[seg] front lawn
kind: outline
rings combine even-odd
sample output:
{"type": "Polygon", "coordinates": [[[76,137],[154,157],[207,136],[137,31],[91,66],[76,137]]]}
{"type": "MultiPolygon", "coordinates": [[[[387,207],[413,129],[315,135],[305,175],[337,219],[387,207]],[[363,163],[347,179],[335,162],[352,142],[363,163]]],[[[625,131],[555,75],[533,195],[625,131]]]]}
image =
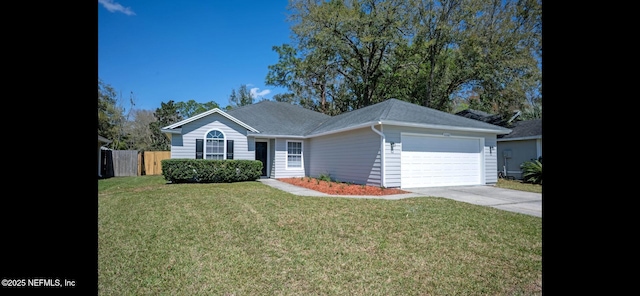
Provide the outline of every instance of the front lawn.
{"type": "Polygon", "coordinates": [[[499,178],[497,184],[496,182],[496,187],[504,188],[509,189],[524,191],[539,193],[542,193],[542,185],[539,184],[525,183],[520,180],[510,180],[499,178]]]}
{"type": "Polygon", "coordinates": [[[113,177],[98,181],[98,291],[100,295],[411,295],[541,295],[542,275],[542,227],[541,218],[441,198],[427,197],[400,200],[358,199],[327,197],[302,197],[288,194],[258,182],[248,182],[225,184],[166,184],[162,176],[113,177]]]}

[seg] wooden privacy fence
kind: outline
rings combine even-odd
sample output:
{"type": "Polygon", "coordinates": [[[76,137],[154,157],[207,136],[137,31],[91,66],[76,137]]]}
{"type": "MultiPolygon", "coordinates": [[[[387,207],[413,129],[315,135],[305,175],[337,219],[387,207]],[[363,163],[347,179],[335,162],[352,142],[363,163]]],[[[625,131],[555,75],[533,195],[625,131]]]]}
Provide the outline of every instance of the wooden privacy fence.
{"type": "Polygon", "coordinates": [[[162,169],[161,162],[162,160],[171,158],[171,151],[145,151],[137,156],[139,160],[138,163],[139,167],[138,171],[138,175],[162,175],[162,169]]]}
{"type": "Polygon", "coordinates": [[[112,154],[113,162],[113,168],[114,176],[136,176],[138,171],[138,150],[111,150],[112,154]]]}
{"type": "Polygon", "coordinates": [[[102,164],[101,168],[103,177],[153,175],[162,175],[162,170],[161,161],[164,159],[168,159],[172,156],[170,151],[148,151],[140,152],[136,150],[102,150],[102,164]]]}

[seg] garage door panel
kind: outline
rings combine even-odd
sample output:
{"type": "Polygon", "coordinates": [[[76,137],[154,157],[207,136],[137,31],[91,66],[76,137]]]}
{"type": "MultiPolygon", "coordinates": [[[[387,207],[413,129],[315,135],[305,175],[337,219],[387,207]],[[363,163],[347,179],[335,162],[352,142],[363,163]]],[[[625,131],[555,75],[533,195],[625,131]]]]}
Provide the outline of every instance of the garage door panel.
{"type": "Polygon", "coordinates": [[[479,138],[466,138],[422,136],[412,135],[402,135],[402,148],[401,165],[402,181],[401,186],[406,188],[413,187],[468,185],[481,184],[481,143],[479,138]]]}
{"type": "Polygon", "coordinates": [[[477,146],[478,140],[477,139],[461,138],[445,138],[427,137],[425,138],[436,139],[428,142],[430,143],[426,146],[424,136],[402,136],[403,145],[402,148],[404,153],[405,151],[424,152],[431,152],[454,153],[479,153],[481,148],[477,146]]]}

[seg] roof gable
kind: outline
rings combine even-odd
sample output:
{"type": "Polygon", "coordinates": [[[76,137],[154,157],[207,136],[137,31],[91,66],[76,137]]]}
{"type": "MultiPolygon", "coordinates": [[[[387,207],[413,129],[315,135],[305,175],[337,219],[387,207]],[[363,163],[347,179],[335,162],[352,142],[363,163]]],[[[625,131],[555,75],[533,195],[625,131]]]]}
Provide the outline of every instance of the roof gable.
{"type": "Polygon", "coordinates": [[[177,129],[182,126],[186,124],[194,121],[201,118],[214,114],[219,114],[236,123],[250,131],[254,132],[258,132],[258,130],[250,126],[238,119],[215,107],[214,109],[201,113],[181,121],[167,126],[160,129],[165,132],[170,132],[177,129]]]}

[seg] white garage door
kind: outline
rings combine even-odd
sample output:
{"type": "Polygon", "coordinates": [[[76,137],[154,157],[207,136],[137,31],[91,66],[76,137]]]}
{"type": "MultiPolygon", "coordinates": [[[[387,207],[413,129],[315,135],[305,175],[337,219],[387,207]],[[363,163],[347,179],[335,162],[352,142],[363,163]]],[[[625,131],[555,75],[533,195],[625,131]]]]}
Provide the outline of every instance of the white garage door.
{"type": "Polygon", "coordinates": [[[403,134],[401,138],[402,142],[401,171],[401,188],[468,185],[479,185],[482,181],[482,160],[481,156],[482,142],[480,138],[436,137],[437,136],[407,135],[403,134]]]}

